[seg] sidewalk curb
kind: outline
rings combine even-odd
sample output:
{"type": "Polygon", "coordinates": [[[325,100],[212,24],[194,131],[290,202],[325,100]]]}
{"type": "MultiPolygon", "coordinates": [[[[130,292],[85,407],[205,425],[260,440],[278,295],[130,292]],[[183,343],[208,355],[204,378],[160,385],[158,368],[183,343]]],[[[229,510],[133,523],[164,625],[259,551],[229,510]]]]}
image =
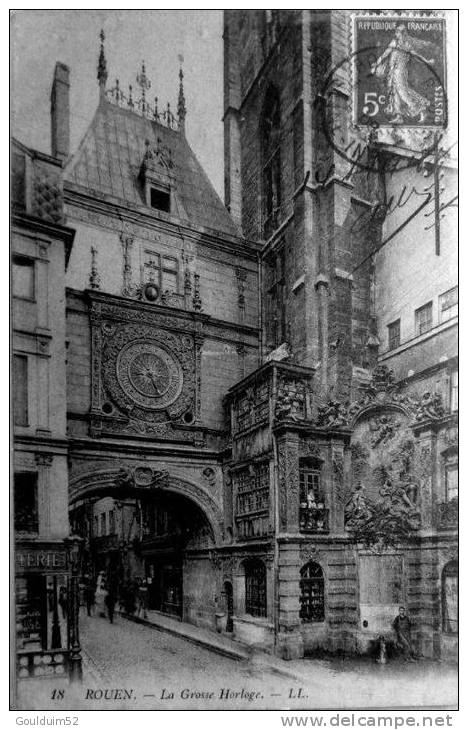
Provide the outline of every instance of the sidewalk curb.
{"type": "Polygon", "coordinates": [[[263,669],[270,671],[275,674],[297,681],[305,681],[301,675],[278,666],[275,662],[282,661],[266,653],[252,650],[248,647],[239,646],[239,650],[235,647],[230,648],[211,643],[207,640],[190,635],[171,627],[161,625],[139,617],[129,615],[125,613],[120,613],[121,617],[133,622],[148,626],[159,631],[167,633],[184,639],[191,643],[228,658],[249,663],[252,667],[260,670],[263,669]]]}
{"type": "Polygon", "coordinates": [[[237,650],[234,648],[223,647],[209,642],[197,637],[195,637],[173,628],[154,623],[148,620],[122,613],[121,616],[130,621],[151,627],[159,631],[168,633],[175,636],[182,638],[194,644],[202,647],[229,658],[241,661],[249,661],[249,655],[247,651],[237,650]]]}

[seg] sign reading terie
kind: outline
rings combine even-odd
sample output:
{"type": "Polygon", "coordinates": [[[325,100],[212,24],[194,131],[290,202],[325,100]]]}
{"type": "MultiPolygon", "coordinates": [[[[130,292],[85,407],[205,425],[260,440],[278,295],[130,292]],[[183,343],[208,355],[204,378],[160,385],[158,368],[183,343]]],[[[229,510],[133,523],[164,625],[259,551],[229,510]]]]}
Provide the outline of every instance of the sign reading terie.
{"type": "Polygon", "coordinates": [[[41,571],[39,572],[50,571],[63,571],[67,569],[67,561],[65,551],[51,550],[24,550],[18,549],[16,552],[16,567],[18,571],[28,572],[41,571]]]}

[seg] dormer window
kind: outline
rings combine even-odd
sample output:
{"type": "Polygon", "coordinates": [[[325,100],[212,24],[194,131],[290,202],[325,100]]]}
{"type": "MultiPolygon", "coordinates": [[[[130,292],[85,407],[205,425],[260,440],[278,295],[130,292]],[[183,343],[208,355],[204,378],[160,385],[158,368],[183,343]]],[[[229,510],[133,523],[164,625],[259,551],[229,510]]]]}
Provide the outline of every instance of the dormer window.
{"type": "Polygon", "coordinates": [[[150,186],[150,207],[170,214],[170,192],[168,188],[167,190],[150,186]]]}
{"type": "Polygon", "coordinates": [[[150,144],[149,139],[145,141],[146,149],[140,172],[140,178],[143,184],[145,201],[148,207],[164,213],[171,213],[171,200],[174,190],[174,177],[172,172],[174,167],[171,149],[158,137],[154,146],[150,144]]]}

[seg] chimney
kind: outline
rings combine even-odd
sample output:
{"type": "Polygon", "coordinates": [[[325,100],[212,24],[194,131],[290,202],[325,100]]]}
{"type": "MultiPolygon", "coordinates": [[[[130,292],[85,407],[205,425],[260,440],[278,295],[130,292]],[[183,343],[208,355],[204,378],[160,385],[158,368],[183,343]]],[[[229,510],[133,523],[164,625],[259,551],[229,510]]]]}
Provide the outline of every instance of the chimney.
{"type": "Polygon", "coordinates": [[[69,67],[62,63],[57,62],[55,68],[54,76],[51,94],[51,138],[52,156],[64,161],[68,158],[70,145],[69,110],[69,67]]]}

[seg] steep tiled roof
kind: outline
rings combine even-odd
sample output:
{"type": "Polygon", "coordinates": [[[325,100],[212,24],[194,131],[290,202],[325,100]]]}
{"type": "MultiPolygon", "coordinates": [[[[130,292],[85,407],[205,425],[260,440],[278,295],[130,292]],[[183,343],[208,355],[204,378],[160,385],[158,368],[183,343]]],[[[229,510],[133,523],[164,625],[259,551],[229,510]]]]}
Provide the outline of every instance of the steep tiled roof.
{"type": "Polygon", "coordinates": [[[192,151],[184,135],[157,122],[107,101],[101,101],[93,119],[76,153],[65,168],[65,180],[85,188],[92,192],[104,193],[129,205],[145,206],[144,192],[139,176],[148,141],[151,148],[159,146],[168,147],[172,153],[173,166],[171,170],[175,184],[175,216],[194,225],[212,229],[237,237],[239,233],[229,214],[192,151]]]}

